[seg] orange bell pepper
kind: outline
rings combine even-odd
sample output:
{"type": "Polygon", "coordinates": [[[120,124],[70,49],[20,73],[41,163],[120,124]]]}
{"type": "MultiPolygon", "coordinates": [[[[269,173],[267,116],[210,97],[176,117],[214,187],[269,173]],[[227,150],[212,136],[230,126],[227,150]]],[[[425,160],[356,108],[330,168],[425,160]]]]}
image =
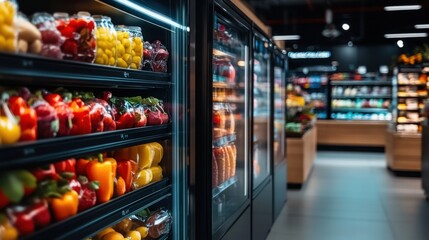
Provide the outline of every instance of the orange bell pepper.
{"type": "Polygon", "coordinates": [[[99,188],[97,192],[97,200],[100,204],[108,201],[112,198],[114,191],[114,180],[116,173],[116,160],[112,158],[103,159],[103,154],[98,154],[98,160],[93,160],[88,163],[87,168],[87,176],[90,181],[99,181],[99,188]]]}
{"type": "Polygon", "coordinates": [[[54,216],[57,221],[60,221],[70,217],[74,215],[78,212],[79,197],[77,192],[73,190],[70,190],[64,194],[59,198],[51,198],[50,201],[50,205],[54,216]]]}

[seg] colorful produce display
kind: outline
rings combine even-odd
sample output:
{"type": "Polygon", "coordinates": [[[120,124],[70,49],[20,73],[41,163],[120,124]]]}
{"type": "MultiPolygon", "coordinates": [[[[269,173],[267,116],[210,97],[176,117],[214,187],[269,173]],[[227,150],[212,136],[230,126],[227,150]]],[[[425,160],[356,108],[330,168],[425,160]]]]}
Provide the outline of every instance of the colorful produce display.
{"type": "Polygon", "coordinates": [[[2,100],[0,105],[0,145],[5,144],[12,144],[18,141],[34,141],[38,139],[85,134],[131,128],[165,124],[169,123],[169,116],[163,109],[162,101],[153,97],[143,98],[139,96],[137,97],[123,98],[113,97],[110,92],[103,92],[101,98],[96,98],[93,92],[70,92],[64,89],[58,89],[53,92],[48,92],[45,90],[39,90],[32,93],[26,88],[22,88],[17,91],[13,90],[4,91],[2,100]]]}
{"type": "Polygon", "coordinates": [[[17,34],[14,28],[14,23],[16,15],[17,10],[17,6],[15,1],[3,0],[0,3],[0,16],[2,16],[0,23],[0,51],[12,52],[16,52],[17,48],[16,47],[16,40],[17,34]]]}
{"type": "Polygon", "coordinates": [[[95,59],[96,43],[94,30],[95,28],[95,23],[93,19],[88,12],[79,12],[71,17],[66,13],[53,13],[56,20],[56,26],[58,30],[65,39],[64,43],[61,45],[61,49],[64,55],[63,59],[79,61],[92,63],[95,59]]]}
{"type": "Polygon", "coordinates": [[[110,17],[98,15],[93,16],[93,17],[96,24],[96,28],[95,33],[97,44],[97,50],[96,54],[95,63],[103,65],[116,66],[117,61],[116,57],[116,52],[117,48],[116,44],[117,38],[117,34],[110,17]]]}
{"type": "Polygon", "coordinates": [[[17,14],[17,4],[11,0],[2,0],[0,4],[0,11],[2,18],[0,18],[0,51],[9,52],[30,53],[52,58],[94,63],[102,65],[115,66],[122,68],[141,69],[158,72],[167,72],[167,64],[169,53],[166,47],[158,39],[152,43],[144,42],[141,28],[137,26],[131,26],[119,25],[115,28],[109,16],[95,15],[82,11],[72,15],[64,12],[57,12],[52,14],[44,12],[39,12],[32,15],[31,22],[22,14],[17,14]]]}
{"type": "Polygon", "coordinates": [[[117,34],[117,41],[116,45],[117,51],[117,66],[123,68],[129,68],[131,64],[132,60],[131,52],[132,48],[131,43],[131,38],[129,28],[126,26],[120,25],[115,27],[117,34]]]}
{"type": "Polygon", "coordinates": [[[144,44],[144,48],[143,55],[144,60],[143,65],[143,69],[147,70],[151,70],[157,72],[167,72],[167,62],[169,55],[169,53],[165,46],[158,40],[150,44],[147,40],[144,44]]]}
{"type": "Polygon", "coordinates": [[[117,224],[110,227],[104,229],[99,232],[91,238],[87,238],[87,240],[133,240],[154,239],[158,239],[163,236],[169,234],[171,229],[172,217],[171,213],[166,208],[161,208],[153,212],[151,212],[148,208],[136,214],[126,218],[117,224]]]}
{"type": "Polygon", "coordinates": [[[163,169],[159,165],[163,157],[163,146],[157,142],[153,142],[119,150],[111,153],[101,153],[83,158],[72,158],[35,168],[12,170],[0,174],[0,224],[4,227],[0,227],[0,239],[15,239],[19,236],[28,235],[55,222],[61,221],[98,204],[107,202],[113,198],[163,179],[163,169]]]}

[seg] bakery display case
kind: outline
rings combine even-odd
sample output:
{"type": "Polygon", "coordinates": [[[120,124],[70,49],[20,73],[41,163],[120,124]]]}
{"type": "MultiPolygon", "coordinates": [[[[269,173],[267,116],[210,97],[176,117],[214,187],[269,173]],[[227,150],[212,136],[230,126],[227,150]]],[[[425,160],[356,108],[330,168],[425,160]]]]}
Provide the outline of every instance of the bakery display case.
{"type": "Polygon", "coordinates": [[[394,111],[395,119],[396,131],[400,132],[417,133],[421,132],[421,123],[424,119],[424,115],[423,111],[424,107],[424,101],[428,96],[428,86],[427,88],[428,78],[427,73],[421,71],[424,69],[420,66],[401,66],[397,68],[398,71],[395,80],[395,90],[396,107],[394,111]]]}
{"type": "MultiPolygon", "coordinates": [[[[128,215],[161,202],[167,207],[173,220],[168,231],[152,239],[183,239],[187,234],[186,221],[184,221],[187,183],[186,157],[188,117],[180,113],[187,112],[188,74],[185,62],[187,55],[187,19],[178,10],[185,10],[187,6],[184,1],[150,3],[130,1],[75,1],[71,2],[45,1],[36,4],[26,1],[6,1],[0,1],[1,18],[0,39],[8,39],[0,44],[0,111],[1,127],[0,132],[1,178],[0,191],[1,239],[78,239],[91,238],[99,231],[119,221],[128,215]],[[13,235],[4,236],[3,226],[7,226],[13,235]]],[[[149,228],[149,223],[142,220],[142,224],[149,228]]],[[[125,237],[128,232],[119,233],[125,237]]]]}

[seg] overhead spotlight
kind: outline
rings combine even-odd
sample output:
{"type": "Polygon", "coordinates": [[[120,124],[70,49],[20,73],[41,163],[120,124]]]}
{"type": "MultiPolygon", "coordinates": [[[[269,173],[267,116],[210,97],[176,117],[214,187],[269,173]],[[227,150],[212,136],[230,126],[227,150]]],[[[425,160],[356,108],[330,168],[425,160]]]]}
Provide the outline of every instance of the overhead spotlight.
{"type": "Polygon", "coordinates": [[[404,46],[404,42],[402,40],[398,40],[397,43],[397,44],[399,48],[403,48],[404,46]]]}
{"type": "Polygon", "coordinates": [[[350,25],[346,23],[345,22],[342,26],[343,30],[347,31],[348,30],[350,29],[350,25]]]}

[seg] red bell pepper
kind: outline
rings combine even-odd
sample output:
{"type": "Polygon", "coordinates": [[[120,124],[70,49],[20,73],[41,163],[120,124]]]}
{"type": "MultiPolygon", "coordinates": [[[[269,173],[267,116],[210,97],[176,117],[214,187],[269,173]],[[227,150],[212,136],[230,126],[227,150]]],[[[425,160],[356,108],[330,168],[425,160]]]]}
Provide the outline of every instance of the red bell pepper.
{"type": "Polygon", "coordinates": [[[33,219],[35,223],[38,228],[43,228],[47,226],[51,223],[51,216],[48,205],[47,201],[44,199],[38,199],[34,201],[32,205],[31,205],[27,208],[27,212],[33,219]]]}
{"type": "Polygon", "coordinates": [[[21,130],[21,135],[19,141],[32,141],[36,140],[37,136],[37,118],[36,111],[28,106],[27,102],[21,97],[17,96],[13,96],[9,98],[8,103],[10,109],[15,116],[19,117],[19,123],[21,130]]]}
{"type": "Polygon", "coordinates": [[[35,168],[31,170],[31,172],[36,178],[38,183],[46,179],[57,179],[57,174],[55,168],[53,164],[51,164],[44,166],[35,168]]]}
{"type": "Polygon", "coordinates": [[[59,127],[58,136],[66,136],[70,135],[70,132],[72,128],[72,125],[73,113],[69,106],[63,101],[63,97],[60,94],[56,93],[48,93],[44,95],[44,99],[53,107],[57,113],[59,120],[59,127]]]}
{"type": "Polygon", "coordinates": [[[91,128],[90,108],[87,106],[85,106],[83,101],[79,98],[78,98],[73,99],[69,104],[69,106],[72,110],[74,116],[72,120],[72,124],[71,135],[75,135],[86,134],[91,133],[92,127],[91,128]]]}
{"type": "Polygon", "coordinates": [[[133,173],[132,168],[133,170],[132,160],[129,160],[125,161],[117,161],[117,175],[123,178],[125,182],[125,191],[128,192],[131,190],[132,183],[133,177],[133,173]]]}
{"type": "Polygon", "coordinates": [[[82,187],[82,189],[79,195],[79,204],[78,211],[80,212],[92,207],[96,204],[97,200],[96,190],[100,189],[99,188],[99,184],[97,181],[93,181],[89,182],[87,178],[83,176],[79,176],[79,181],[82,187]]]}
{"type": "Polygon", "coordinates": [[[100,104],[96,102],[92,102],[88,105],[90,109],[90,116],[91,120],[92,132],[103,132],[104,130],[104,118],[107,113],[104,107],[100,104]]]}
{"type": "Polygon", "coordinates": [[[87,174],[87,164],[92,160],[90,159],[81,158],[77,160],[76,167],[76,174],[78,175],[82,175],[86,176],[87,174]]]}
{"type": "Polygon", "coordinates": [[[26,213],[26,208],[23,206],[15,206],[10,208],[6,209],[6,212],[12,224],[16,227],[20,234],[21,235],[28,235],[34,232],[36,227],[34,221],[30,215],[26,213]]]}
{"type": "Polygon", "coordinates": [[[55,162],[54,165],[56,173],[60,175],[63,173],[68,173],[66,174],[70,175],[69,177],[73,179],[76,178],[76,159],[72,158],[66,160],[58,162],[55,162]]]}

